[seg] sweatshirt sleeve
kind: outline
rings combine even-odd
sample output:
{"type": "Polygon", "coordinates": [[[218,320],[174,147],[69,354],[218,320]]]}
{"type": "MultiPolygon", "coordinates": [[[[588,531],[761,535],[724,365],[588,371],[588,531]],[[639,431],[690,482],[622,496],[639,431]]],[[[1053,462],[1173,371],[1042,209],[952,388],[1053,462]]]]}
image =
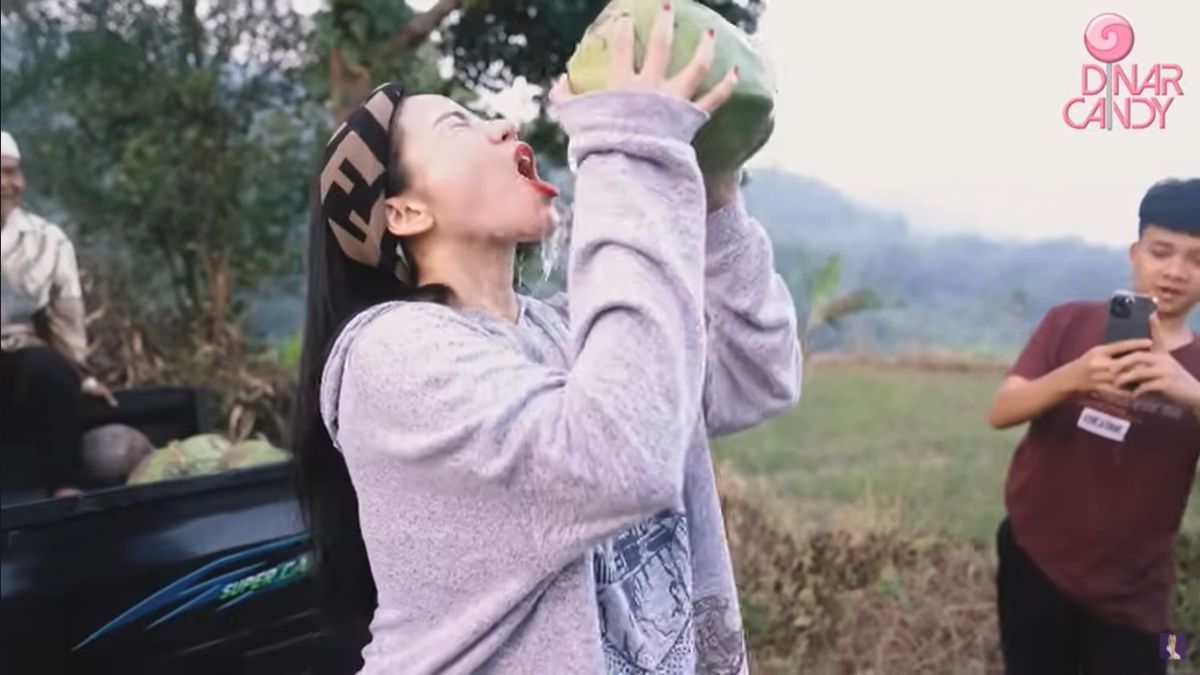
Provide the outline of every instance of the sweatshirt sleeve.
{"type": "Polygon", "coordinates": [[[708,433],[717,436],[744,430],[796,405],[800,394],[802,361],[794,301],[783,278],[775,271],[772,245],[764,228],[747,214],[741,194],[734,202],[709,216],[706,243],[706,265],[707,365],[703,407],[708,433]]]}
{"type": "Polygon", "coordinates": [[[705,362],[703,301],[705,216],[702,179],[689,141],[708,116],[690,103],[650,93],[602,92],[574,98],[555,111],[570,138],[569,152],[577,168],[575,219],[568,272],[572,368],[563,371],[531,363],[515,345],[447,307],[423,303],[405,303],[371,321],[347,349],[336,414],[331,431],[348,456],[358,447],[378,449],[406,462],[428,484],[476,495],[487,494],[497,510],[521,513],[532,529],[522,546],[554,549],[550,557],[577,556],[604,538],[666,508],[681,504],[686,450],[699,432],[705,362]]]}

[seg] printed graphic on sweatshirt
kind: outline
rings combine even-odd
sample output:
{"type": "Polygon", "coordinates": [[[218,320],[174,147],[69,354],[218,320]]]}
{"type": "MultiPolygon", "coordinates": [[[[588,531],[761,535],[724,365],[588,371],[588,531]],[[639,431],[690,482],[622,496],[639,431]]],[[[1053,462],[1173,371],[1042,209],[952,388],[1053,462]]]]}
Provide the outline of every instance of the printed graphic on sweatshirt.
{"type": "Polygon", "coordinates": [[[697,672],[713,675],[737,675],[742,672],[745,659],[745,648],[742,633],[738,626],[733,608],[729,599],[718,595],[712,595],[698,599],[695,604],[695,636],[698,664],[697,672]]]}
{"type": "Polygon", "coordinates": [[[597,589],[602,638],[609,672],[615,675],[651,673],[669,675],[695,672],[695,643],[692,628],[691,567],[686,518],[682,513],[664,512],[620,534],[595,552],[593,560],[597,589]]]}

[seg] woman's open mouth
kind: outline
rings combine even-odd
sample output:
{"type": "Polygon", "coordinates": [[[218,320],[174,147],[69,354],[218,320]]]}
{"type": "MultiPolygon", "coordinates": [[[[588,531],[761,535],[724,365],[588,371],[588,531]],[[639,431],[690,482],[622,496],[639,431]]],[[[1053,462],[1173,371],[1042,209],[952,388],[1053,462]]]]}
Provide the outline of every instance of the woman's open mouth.
{"type": "Polygon", "coordinates": [[[536,190],[543,195],[550,198],[558,196],[559,192],[556,187],[540,179],[537,169],[536,160],[531,146],[525,143],[518,143],[514,152],[517,172],[536,190]]]}

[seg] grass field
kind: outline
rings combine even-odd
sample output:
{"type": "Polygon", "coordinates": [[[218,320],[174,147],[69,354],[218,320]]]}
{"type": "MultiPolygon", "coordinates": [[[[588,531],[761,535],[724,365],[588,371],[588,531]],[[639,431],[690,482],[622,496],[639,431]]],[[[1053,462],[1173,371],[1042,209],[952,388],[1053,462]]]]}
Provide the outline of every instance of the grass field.
{"type": "MultiPolygon", "coordinates": [[[[1000,669],[994,610],[994,533],[1003,513],[1003,486],[1010,459],[1024,429],[995,432],[986,421],[985,414],[1004,371],[998,367],[957,367],[951,363],[892,364],[849,362],[811,364],[800,405],[795,411],[741,434],[719,440],[715,449],[722,474],[734,477],[737,492],[781,532],[793,535],[797,544],[783,542],[756,523],[756,516],[737,516],[730,528],[744,606],[749,611],[751,647],[758,673],[832,673],[996,675],[1000,669]],[[843,576],[864,554],[873,565],[872,553],[840,545],[833,557],[811,566],[815,540],[829,533],[886,532],[884,547],[906,542],[945,542],[950,548],[944,553],[921,558],[896,572],[885,553],[882,570],[893,569],[893,578],[879,577],[864,586],[843,576]],[[855,655],[858,645],[874,645],[877,656],[855,655]],[[805,559],[804,572],[795,573],[789,559],[805,559]]],[[[1192,598],[1200,583],[1178,584],[1188,630],[1195,631],[1200,597],[1192,598]]],[[[1200,484],[1196,481],[1183,531],[1200,538],[1200,484]]],[[[1172,675],[1194,675],[1197,661],[1171,668],[1172,675]]]]}
{"type": "MultiPolygon", "coordinates": [[[[1000,368],[936,368],[846,363],[811,365],[805,380],[801,404],[795,411],[742,434],[722,439],[716,445],[717,456],[779,508],[778,517],[799,531],[862,518],[893,518],[902,529],[915,534],[934,533],[989,543],[1003,514],[1003,486],[1010,459],[1024,429],[995,432],[984,417],[1003,372],[1000,368]]],[[[1200,533],[1200,487],[1198,483],[1185,518],[1185,531],[1200,533]]]]}

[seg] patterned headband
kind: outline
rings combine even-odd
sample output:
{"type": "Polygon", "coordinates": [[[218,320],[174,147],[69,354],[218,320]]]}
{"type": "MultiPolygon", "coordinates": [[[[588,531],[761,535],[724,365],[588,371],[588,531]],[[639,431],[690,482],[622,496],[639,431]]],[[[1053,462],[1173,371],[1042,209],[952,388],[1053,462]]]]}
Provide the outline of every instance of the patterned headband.
{"type": "Polygon", "coordinates": [[[377,88],[349,116],[333,135],[326,147],[325,160],[319,178],[321,216],[333,233],[345,255],[364,265],[390,272],[403,283],[412,283],[411,268],[398,238],[387,230],[385,203],[386,198],[388,155],[390,149],[391,123],[404,96],[402,84],[388,83],[377,88]]]}

